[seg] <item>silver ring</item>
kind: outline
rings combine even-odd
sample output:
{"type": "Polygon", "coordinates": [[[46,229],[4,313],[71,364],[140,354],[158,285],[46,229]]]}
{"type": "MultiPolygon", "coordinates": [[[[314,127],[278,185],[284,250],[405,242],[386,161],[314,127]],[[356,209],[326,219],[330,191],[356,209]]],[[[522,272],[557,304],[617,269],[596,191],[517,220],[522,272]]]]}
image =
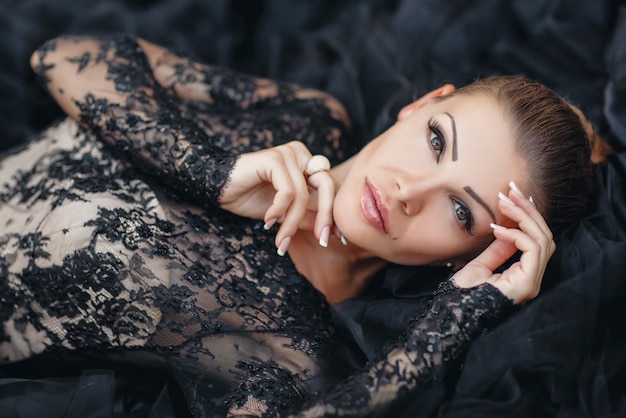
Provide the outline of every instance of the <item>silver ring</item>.
{"type": "Polygon", "coordinates": [[[330,170],[331,166],[330,162],[326,156],[320,155],[313,155],[307,162],[304,169],[304,173],[307,178],[317,173],[322,172],[327,172],[330,170]]]}

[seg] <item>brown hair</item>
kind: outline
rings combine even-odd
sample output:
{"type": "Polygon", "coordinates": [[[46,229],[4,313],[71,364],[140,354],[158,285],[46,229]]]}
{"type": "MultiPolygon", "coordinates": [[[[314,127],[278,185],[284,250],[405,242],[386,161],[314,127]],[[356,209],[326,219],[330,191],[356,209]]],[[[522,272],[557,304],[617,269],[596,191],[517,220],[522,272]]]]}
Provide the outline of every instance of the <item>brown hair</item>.
{"type": "Polygon", "coordinates": [[[497,76],[481,79],[458,90],[456,94],[482,92],[494,97],[504,108],[514,136],[514,145],[518,154],[525,160],[529,177],[528,192],[553,231],[559,230],[582,216],[587,206],[593,187],[593,163],[604,162],[611,149],[594,132],[590,123],[578,108],[570,104],[546,86],[521,76],[497,76]]]}

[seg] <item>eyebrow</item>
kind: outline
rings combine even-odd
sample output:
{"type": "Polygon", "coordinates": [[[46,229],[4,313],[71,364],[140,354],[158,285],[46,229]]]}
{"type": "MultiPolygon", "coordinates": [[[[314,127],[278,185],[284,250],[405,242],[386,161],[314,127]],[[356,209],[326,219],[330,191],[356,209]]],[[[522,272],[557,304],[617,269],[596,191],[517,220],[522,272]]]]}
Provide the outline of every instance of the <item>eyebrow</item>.
{"type": "Polygon", "coordinates": [[[470,186],[465,186],[463,189],[475,200],[489,213],[492,218],[494,223],[496,222],[495,218],[495,214],[494,212],[485,201],[478,196],[473,190],[470,186]]]}
{"type": "MultiPolygon", "coordinates": [[[[476,194],[470,186],[465,186],[464,189],[469,195],[487,211],[491,217],[494,223],[496,222],[495,217],[495,213],[487,203],[481,198],[476,194]]],[[[457,132],[455,120],[453,116],[447,112],[443,112],[451,119],[452,137],[453,142],[452,145],[452,161],[458,161],[457,140],[457,132]]]]}
{"type": "Polygon", "coordinates": [[[458,157],[457,148],[457,132],[455,120],[451,114],[447,112],[443,112],[450,118],[451,122],[452,132],[452,161],[457,161],[458,157]]]}

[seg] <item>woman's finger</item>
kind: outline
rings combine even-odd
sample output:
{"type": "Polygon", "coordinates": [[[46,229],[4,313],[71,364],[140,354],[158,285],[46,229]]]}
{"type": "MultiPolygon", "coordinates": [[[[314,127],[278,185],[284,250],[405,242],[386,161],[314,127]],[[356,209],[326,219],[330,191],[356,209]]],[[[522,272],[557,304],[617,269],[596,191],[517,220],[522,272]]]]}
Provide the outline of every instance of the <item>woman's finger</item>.
{"type": "Polygon", "coordinates": [[[328,171],[321,171],[312,175],[308,179],[308,184],[317,191],[316,196],[317,212],[315,220],[314,232],[321,246],[326,247],[334,224],[333,217],[333,205],[336,192],[336,183],[328,171]]]}
{"type": "Polygon", "coordinates": [[[503,215],[517,224],[517,228],[508,228],[492,223],[493,232],[496,239],[479,255],[453,276],[456,283],[463,287],[467,287],[488,281],[516,303],[522,303],[535,297],[539,292],[547,264],[555,249],[552,232],[535,205],[526,198],[519,190],[515,184],[511,183],[511,189],[507,195],[500,193],[499,207],[503,215]],[[520,259],[507,268],[502,274],[492,274],[496,269],[504,263],[517,251],[521,252],[520,259]]]}
{"type": "Polygon", "coordinates": [[[553,239],[552,233],[542,216],[536,209],[533,204],[523,199],[511,192],[509,197],[501,193],[499,207],[504,215],[516,223],[519,229],[523,231],[545,248],[554,250],[553,239]]]}
{"type": "Polygon", "coordinates": [[[539,211],[534,202],[531,201],[529,197],[527,197],[513,181],[509,182],[510,190],[507,196],[515,205],[523,209],[537,224],[546,236],[552,237],[552,233],[543,216],[539,211]]]}
{"type": "Polygon", "coordinates": [[[276,193],[272,205],[266,213],[266,219],[276,219],[281,224],[276,235],[276,244],[281,255],[285,253],[291,238],[298,229],[298,225],[305,214],[309,198],[309,189],[303,174],[303,166],[310,157],[310,154],[304,145],[297,143],[288,143],[280,150],[281,160],[279,167],[275,167],[270,180],[276,189],[276,193]],[[279,187],[283,184],[289,183],[289,187],[279,187]]]}
{"type": "MultiPolygon", "coordinates": [[[[496,238],[494,241],[474,259],[469,263],[479,265],[492,272],[502,265],[515,254],[518,249],[512,239],[500,239],[496,238]]],[[[494,235],[497,233],[495,230],[494,235]]]]}
{"type": "Polygon", "coordinates": [[[464,266],[462,269],[455,273],[453,277],[455,282],[459,287],[468,288],[478,285],[490,280],[493,276],[493,272],[513,255],[517,250],[514,244],[506,240],[496,239],[484,250],[476,257],[464,266]]]}
{"type": "Polygon", "coordinates": [[[508,297],[512,299],[517,303],[522,303],[533,298],[538,294],[547,263],[552,253],[547,245],[539,243],[525,232],[520,229],[499,227],[494,229],[494,234],[499,241],[507,242],[515,246],[522,254],[519,260],[511,266],[499,276],[494,276],[490,282],[497,287],[508,297]]]}
{"type": "Polygon", "coordinates": [[[264,219],[268,224],[271,220],[278,221],[283,221],[286,215],[287,211],[291,205],[297,194],[297,186],[294,182],[289,169],[285,163],[285,159],[280,152],[274,151],[275,155],[271,156],[264,165],[261,175],[262,179],[270,183],[274,187],[275,193],[271,205],[266,211],[264,219]]]}

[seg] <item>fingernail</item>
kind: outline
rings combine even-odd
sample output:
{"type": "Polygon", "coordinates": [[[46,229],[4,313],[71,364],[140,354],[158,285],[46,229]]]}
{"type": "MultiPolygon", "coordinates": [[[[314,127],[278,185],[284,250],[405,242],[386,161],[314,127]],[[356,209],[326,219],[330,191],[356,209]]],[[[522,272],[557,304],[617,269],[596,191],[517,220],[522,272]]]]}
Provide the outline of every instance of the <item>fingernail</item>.
{"type": "Polygon", "coordinates": [[[525,198],[524,194],[521,191],[516,184],[512,181],[509,182],[509,187],[519,196],[523,198],[525,198]]]}
{"type": "Polygon", "coordinates": [[[490,223],[490,227],[495,230],[505,230],[508,229],[504,227],[494,223],[490,223]]]}
{"type": "Polygon", "coordinates": [[[320,235],[319,243],[321,247],[326,247],[328,246],[328,242],[330,231],[330,227],[328,226],[324,226],[320,235]]]}
{"type": "Polygon", "coordinates": [[[333,235],[337,237],[345,247],[347,245],[347,241],[345,237],[341,232],[336,225],[334,226],[333,227],[333,235]]]}
{"type": "Polygon", "coordinates": [[[528,200],[532,203],[534,204],[534,200],[533,200],[532,196],[529,196],[528,200]]]}
{"type": "Polygon", "coordinates": [[[291,237],[285,237],[281,242],[277,250],[277,254],[280,256],[284,256],[286,253],[291,240],[291,237]]]}
{"type": "Polygon", "coordinates": [[[499,198],[508,204],[512,206],[516,206],[515,203],[506,196],[501,192],[499,192],[498,195],[499,198]]]}
{"type": "Polygon", "coordinates": [[[348,245],[346,244],[348,244],[346,239],[344,235],[342,233],[340,239],[340,240],[343,245],[346,246],[348,245]]]}
{"type": "Polygon", "coordinates": [[[275,224],[277,220],[276,218],[271,218],[273,219],[269,219],[264,225],[263,227],[266,231],[267,230],[271,229],[274,224],[275,224]]]}

